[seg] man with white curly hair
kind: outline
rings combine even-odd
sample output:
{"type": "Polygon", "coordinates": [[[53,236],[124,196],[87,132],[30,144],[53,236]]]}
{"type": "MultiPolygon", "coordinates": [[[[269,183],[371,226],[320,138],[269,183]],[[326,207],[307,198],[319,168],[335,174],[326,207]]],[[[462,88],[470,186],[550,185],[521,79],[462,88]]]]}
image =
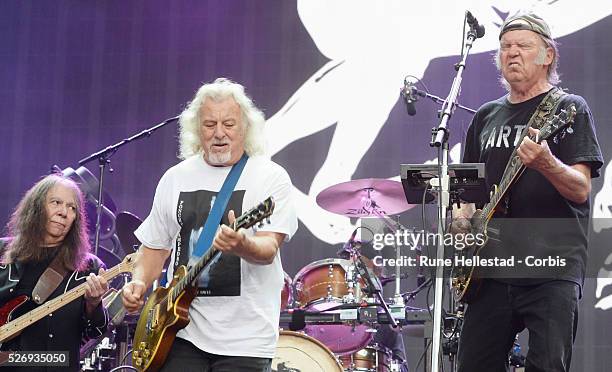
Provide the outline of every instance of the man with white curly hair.
{"type": "Polygon", "coordinates": [[[297,228],[297,217],[290,198],[291,182],[287,172],[264,156],[263,114],[245,93],[243,86],[222,77],[212,83],[201,86],[192,101],[180,116],[180,157],[184,160],[167,171],[158,184],[151,212],[135,233],[142,243],[132,279],[123,289],[123,302],[130,312],[142,308],[145,292],[160,275],[165,261],[171,257],[167,275],[171,279],[173,271],[180,265],[188,265],[206,219],[231,168],[247,154],[248,159],[229,201],[212,246],[222,252],[220,259],[202,273],[197,284],[197,295],[189,309],[190,324],[178,332],[162,371],[269,371],[277,342],[281,290],[284,279],[279,250],[283,242],[289,240],[297,228]],[[230,229],[236,217],[271,195],[276,201],[271,223],[259,228],[256,232],[230,229]]]}

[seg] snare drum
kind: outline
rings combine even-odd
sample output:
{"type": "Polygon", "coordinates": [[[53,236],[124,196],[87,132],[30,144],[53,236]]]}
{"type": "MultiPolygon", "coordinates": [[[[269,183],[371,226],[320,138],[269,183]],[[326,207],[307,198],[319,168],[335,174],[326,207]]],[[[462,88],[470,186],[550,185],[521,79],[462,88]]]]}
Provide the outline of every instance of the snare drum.
{"type": "Polygon", "coordinates": [[[357,372],[387,372],[391,371],[392,353],[386,348],[374,344],[351,354],[345,355],[340,357],[340,361],[346,371],[357,372]]]}
{"type": "Polygon", "coordinates": [[[315,339],[301,333],[289,331],[281,331],[276,350],[276,354],[272,362],[272,370],[292,372],[298,371],[321,372],[342,372],[343,368],[331,351],[324,345],[315,339]]]}
{"type": "MultiPolygon", "coordinates": [[[[293,281],[295,290],[296,305],[304,309],[321,311],[329,309],[341,304],[359,302],[362,298],[361,290],[363,283],[357,276],[357,272],[351,261],[342,259],[326,259],[311,263],[299,271],[293,281]]],[[[304,332],[320,341],[335,353],[342,355],[352,353],[365,347],[371,342],[373,335],[367,325],[352,324],[348,322],[344,325],[310,325],[305,328],[304,332]]]]}

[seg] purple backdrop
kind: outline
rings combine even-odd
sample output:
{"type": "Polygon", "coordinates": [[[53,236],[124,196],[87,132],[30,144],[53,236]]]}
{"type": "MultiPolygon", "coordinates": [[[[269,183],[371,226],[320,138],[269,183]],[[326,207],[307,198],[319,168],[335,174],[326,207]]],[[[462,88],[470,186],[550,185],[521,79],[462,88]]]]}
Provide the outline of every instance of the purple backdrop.
{"type": "MultiPolygon", "coordinates": [[[[0,188],[0,224],[4,226],[10,213],[26,189],[54,165],[77,167],[78,160],[97,150],[179,113],[201,83],[223,75],[241,83],[267,115],[273,115],[301,85],[328,60],[321,54],[300,22],[294,1],[65,1],[0,1],[0,174],[5,176],[0,188]]],[[[612,29],[612,17],[608,17],[584,29],[561,39],[561,68],[564,86],[586,98],[595,116],[601,145],[607,160],[611,158],[612,106],[608,102],[612,88],[612,43],[608,36],[612,29]]],[[[149,211],[156,183],[166,169],[177,162],[176,126],[169,125],[151,136],[122,148],[112,159],[113,173],[107,175],[106,191],[112,196],[119,209],[144,217],[149,211]]],[[[362,160],[352,178],[385,177],[397,174],[401,163],[416,163],[433,158],[436,154],[428,147],[430,127],[435,123],[436,104],[421,99],[416,117],[407,117],[403,103],[398,101],[369,151],[362,160]]],[[[612,314],[594,309],[592,295],[583,301],[580,328],[573,365],[573,371],[604,371],[612,364],[611,342],[605,331],[612,320],[612,314]]],[[[314,175],[325,158],[334,126],[295,142],[273,158],[287,169],[298,189],[307,191],[314,175]]],[[[474,107],[503,94],[489,52],[472,56],[464,76],[461,104],[474,107]]],[[[283,265],[291,276],[309,262],[333,256],[337,248],[321,243],[303,225],[292,241],[283,248],[283,265]]],[[[431,91],[443,96],[448,91],[457,57],[432,59],[423,77],[431,91]]],[[[461,141],[471,116],[458,110],[453,119],[453,142],[461,141]]],[[[420,339],[406,339],[413,364],[422,350],[420,339]]],[[[419,224],[418,212],[411,211],[402,218],[409,223],[419,224]]],[[[603,177],[593,181],[593,191],[601,190],[603,177]]],[[[97,164],[91,163],[88,168],[97,173],[97,164]]],[[[593,293],[594,282],[586,286],[593,293]]]]}

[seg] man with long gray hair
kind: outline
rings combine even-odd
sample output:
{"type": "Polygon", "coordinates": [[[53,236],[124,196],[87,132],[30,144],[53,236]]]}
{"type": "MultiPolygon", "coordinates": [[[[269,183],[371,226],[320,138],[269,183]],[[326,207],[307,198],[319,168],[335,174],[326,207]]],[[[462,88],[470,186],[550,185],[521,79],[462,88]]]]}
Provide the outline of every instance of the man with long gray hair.
{"type": "Polygon", "coordinates": [[[297,226],[296,214],[290,198],[291,182],[287,172],[264,156],[263,114],[246,94],[242,86],[227,79],[220,78],[211,83],[202,85],[180,117],[180,157],[183,161],[166,171],[157,187],[151,212],[135,233],[142,244],[131,281],[123,288],[123,301],[129,312],[142,308],[145,292],[160,275],[166,259],[171,256],[167,277],[172,279],[173,271],[180,265],[189,265],[197,242],[223,183],[231,168],[248,156],[245,166],[230,197],[212,246],[222,252],[220,259],[201,275],[194,290],[198,293],[189,308],[189,324],[178,332],[162,371],[269,371],[276,346],[280,308],[280,295],[284,278],[279,249],[295,233],[297,226]],[[275,206],[271,222],[255,231],[230,229],[237,216],[270,196],[274,198],[275,206]]]}
{"type": "MultiPolygon", "coordinates": [[[[3,250],[2,262],[0,266],[0,303],[3,307],[3,312],[12,307],[11,300],[24,295],[31,299],[15,309],[12,319],[37,307],[44,297],[52,299],[81,284],[86,283],[85,296],[66,305],[24,329],[19,336],[2,344],[2,350],[32,352],[48,351],[67,352],[68,367],[60,370],[79,371],[79,349],[82,339],[97,337],[103,334],[108,323],[107,315],[102,303],[102,297],[109,288],[105,278],[96,274],[104,272],[101,261],[90,252],[82,194],[75,182],[60,175],[48,175],[38,182],[28,191],[19,203],[9,222],[8,229],[11,236],[3,250]],[[48,275],[50,268],[57,276],[54,282],[48,275]]],[[[48,370],[29,367],[29,371],[48,370]]]]}
{"type": "MultiPolygon", "coordinates": [[[[526,371],[569,371],[578,318],[578,305],[584,279],[589,225],[591,178],[597,177],[603,160],[596,136],[593,119],[589,107],[582,97],[564,92],[554,85],[560,83],[557,68],[559,54],[548,24],[534,13],[520,12],[507,18],[501,28],[496,62],[508,94],[481,107],[475,115],[467,132],[463,161],[469,163],[485,163],[487,184],[491,188],[512,173],[513,166],[506,167],[515,148],[517,157],[512,157],[512,164],[523,164],[526,168],[495,207],[492,222],[500,233],[479,252],[480,258],[513,258],[510,267],[488,267],[483,272],[478,267],[480,282],[468,284],[472,289],[467,299],[468,303],[460,339],[458,357],[460,372],[486,371],[499,372],[508,370],[508,354],[518,333],[527,328],[529,335],[529,349],[526,359],[526,371]],[[553,115],[566,111],[559,119],[570,121],[573,106],[576,111],[572,126],[540,142],[541,131],[553,120],[553,115]]],[[[456,232],[469,231],[469,221],[475,210],[474,204],[463,204],[454,216],[452,230],[456,232]]]]}

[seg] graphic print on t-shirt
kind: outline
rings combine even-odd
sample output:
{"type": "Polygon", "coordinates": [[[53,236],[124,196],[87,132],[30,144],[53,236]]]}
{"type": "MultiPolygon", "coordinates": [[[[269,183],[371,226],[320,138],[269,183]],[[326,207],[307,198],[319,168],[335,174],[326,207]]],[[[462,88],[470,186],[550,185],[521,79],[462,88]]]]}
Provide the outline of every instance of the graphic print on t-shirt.
{"type": "Polygon", "coordinates": [[[483,152],[491,148],[509,148],[514,149],[518,144],[526,125],[517,125],[511,126],[507,125],[503,125],[500,127],[496,127],[486,128],[480,136],[481,142],[485,145],[482,149],[483,152]]]}
{"type": "MultiPolygon", "coordinates": [[[[206,190],[199,190],[190,192],[180,192],[177,207],[177,220],[181,228],[179,235],[176,241],[175,254],[175,269],[179,265],[189,265],[189,260],[203,230],[204,223],[207,218],[216,199],[218,193],[206,190]]],[[[241,284],[241,265],[239,257],[229,254],[221,254],[220,258],[201,273],[199,278],[197,296],[239,296],[241,284]]],[[[242,205],[244,197],[244,190],[233,191],[220,223],[228,225],[227,214],[229,210],[234,210],[236,217],[242,215],[242,205]]]]}

